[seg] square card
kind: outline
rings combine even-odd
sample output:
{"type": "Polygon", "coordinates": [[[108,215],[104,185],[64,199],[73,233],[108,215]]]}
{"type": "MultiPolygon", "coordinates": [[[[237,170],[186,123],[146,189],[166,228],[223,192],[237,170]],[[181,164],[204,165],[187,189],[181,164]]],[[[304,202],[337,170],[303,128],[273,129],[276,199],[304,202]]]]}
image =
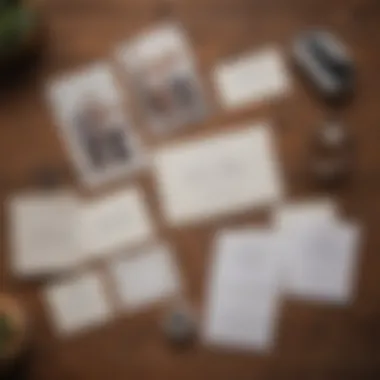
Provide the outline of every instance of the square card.
{"type": "Polygon", "coordinates": [[[44,293],[45,302],[56,331],[61,335],[67,336],[94,328],[107,322],[112,318],[112,310],[104,288],[101,277],[95,272],[86,272],[47,287],[44,293]]]}
{"type": "Polygon", "coordinates": [[[69,269],[79,263],[82,259],[79,242],[78,225],[78,209],[79,203],[77,197],[71,192],[62,191],[53,193],[37,192],[21,194],[11,197],[8,203],[10,248],[11,256],[11,266],[14,273],[19,276],[45,276],[69,269]]]}
{"type": "Polygon", "coordinates": [[[204,93],[187,37],[181,27],[175,24],[163,24],[142,34],[119,48],[117,55],[135,91],[140,109],[148,128],[155,133],[165,133],[174,131],[184,126],[202,121],[207,114],[207,107],[204,93]]]}
{"type": "Polygon", "coordinates": [[[285,254],[288,258],[287,275],[287,287],[289,294],[299,298],[322,302],[327,302],[339,304],[348,304],[355,295],[355,289],[360,250],[360,229],[356,224],[326,222],[307,229],[297,230],[286,230],[282,236],[282,245],[285,254]]]}
{"type": "Polygon", "coordinates": [[[167,245],[162,244],[138,250],[131,256],[120,259],[116,259],[110,266],[110,271],[115,283],[117,292],[123,308],[130,312],[134,312],[145,308],[152,304],[178,295],[181,290],[181,278],[171,250],[167,245]]]}
{"type": "Polygon", "coordinates": [[[140,168],[144,163],[141,143],[133,131],[130,119],[123,110],[123,96],[109,65],[105,63],[97,63],[83,70],[60,77],[49,84],[47,92],[53,115],[61,136],[81,179],[87,186],[95,186],[124,177],[140,168]]]}
{"type": "Polygon", "coordinates": [[[153,222],[150,215],[145,202],[145,196],[141,189],[136,187],[133,187],[128,189],[119,191],[101,198],[85,202],[81,205],[79,213],[82,250],[86,259],[97,258],[115,253],[115,251],[136,245],[150,240],[154,234],[153,222]]]}

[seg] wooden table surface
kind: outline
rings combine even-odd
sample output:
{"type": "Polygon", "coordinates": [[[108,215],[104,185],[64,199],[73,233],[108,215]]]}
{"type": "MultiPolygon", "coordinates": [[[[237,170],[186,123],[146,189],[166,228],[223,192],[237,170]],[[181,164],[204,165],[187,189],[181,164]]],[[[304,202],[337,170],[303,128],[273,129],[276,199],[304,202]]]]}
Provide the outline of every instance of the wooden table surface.
{"type": "MultiPolygon", "coordinates": [[[[7,228],[4,212],[1,226],[3,247],[1,251],[0,274],[0,290],[15,293],[25,304],[33,323],[34,358],[32,368],[32,378],[42,380],[76,379],[84,380],[111,379],[206,380],[291,379],[380,379],[380,176],[380,26],[380,4],[378,0],[173,0],[171,4],[156,0],[44,0],[37,3],[46,25],[44,56],[32,78],[13,91],[5,94],[0,101],[0,191],[3,203],[9,194],[33,186],[34,173],[46,165],[57,167],[67,173],[67,182],[75,184],[69,161],[57,137],[52,119],[44,99],[44,85],[49,78],[100,59],[110,58],[115,45],[146,27],[167,18],[181,21],[189,33],[213,107],[213,113],[207,121],[173,137],[178,139],[230,129],[243,121],[268,119],[276,130],[276,140],[283,167],[289,198],[319,194],[305,175],[309,143],[313,128],[324,119],[328,108],[294,76],[294,91],[290,96],[269,106],[254,105],[238,112],[226,113],[218,108],[210,81],[211,67],[221,59],[274,43],[287,51],[294,36],[305,27],[326,26],[340,35],[352,49],[358,68],[358,85],[352,104],[339,110],[338,114],[354,134],[357,150],[352,183],[335,193],[344,215],[359,220],[363,228],[364,240],[358,278],[357,297],[352,304],[342,308],[285,300],[279,324],[277,344],[271,355],[265,355],[213,352],[199,344],[183,352],[172,349],[162,338],[158,323],[162,310],[158,308],[135,316],[120,315],[115,322],[93,332],[64,341],[55,338],[40,295],[41,284],[23,282],[13,278],[9,270],[7,228]]],[[[142,174],[136,181],[145,186],[162,238],[171,240],[177,251],[189,299],[197,312],[201,312],[208,260],[213,233],[221,226],[244,225],[267,217],[254,212],[187,229],[168,230],[160,221],[151,178],[142,174]]],[[[149,146],[165,143],[146,136],[149,146]]],[[[105,263],[94,263],[101,271],[105,263]]]]}

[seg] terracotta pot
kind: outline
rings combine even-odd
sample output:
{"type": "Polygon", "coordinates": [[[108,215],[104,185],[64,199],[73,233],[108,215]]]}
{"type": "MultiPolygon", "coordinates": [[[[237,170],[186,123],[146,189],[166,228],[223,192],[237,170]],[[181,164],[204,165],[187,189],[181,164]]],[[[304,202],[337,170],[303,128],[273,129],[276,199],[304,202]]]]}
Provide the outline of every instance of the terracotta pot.
{"type": "Polygon", "coordinates": [[[0,344],[0,374],[4,372],[25,353],[27,346],[27,318],[21,306],[17,300],[11,296],[0,294],[0,317],[3,324],[2,328],[9,331],[4,331],[0,339],[4,339],[0,344]]]}

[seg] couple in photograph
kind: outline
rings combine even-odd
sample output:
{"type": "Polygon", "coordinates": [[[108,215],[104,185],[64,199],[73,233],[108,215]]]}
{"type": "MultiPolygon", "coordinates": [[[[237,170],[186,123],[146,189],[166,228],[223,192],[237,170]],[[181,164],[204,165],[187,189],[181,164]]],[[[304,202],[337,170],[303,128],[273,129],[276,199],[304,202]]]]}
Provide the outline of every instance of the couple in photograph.
{"type": "Polygon", "coordinates": [[[87,97],[74,115],[74,125],[80,143],[86,152],[93,168],[100,169],[112,165],[126,162],[129,158],[130,154],[126,136],[126,128],[125,121],[117,119],[117,109],[115,113],[114,107],[110,107],[98,99],[93,97],[87,97]]]}
{"type": "Polygon", "coordinates": [[[150,125],[161,124],[163,129],[170,129],[173,127],[197,121],[202,115],[203,107],[202,98],[196,80],[189,69],[189,62],[185,61],[181,55],[176,51],[166,53],[161,57],[155,61],[142,64],[135,72],[136,87],[139,92],[144,116],[151,120],[150,125]]]}

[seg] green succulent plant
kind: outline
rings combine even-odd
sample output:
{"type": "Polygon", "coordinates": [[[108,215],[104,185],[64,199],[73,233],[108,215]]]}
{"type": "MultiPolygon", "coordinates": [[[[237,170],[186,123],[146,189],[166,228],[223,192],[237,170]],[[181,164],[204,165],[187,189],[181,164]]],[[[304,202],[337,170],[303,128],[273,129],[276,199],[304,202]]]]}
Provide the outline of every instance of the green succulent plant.
{"type": "Polygon", "coordinates": [[[9,316],[8,316],[4,314],[0,314],[0,356],[4,354],[9,346],[9,345],[13,338],[14,334],[14,332],[12,324],[10,320],[9,316]]]}

